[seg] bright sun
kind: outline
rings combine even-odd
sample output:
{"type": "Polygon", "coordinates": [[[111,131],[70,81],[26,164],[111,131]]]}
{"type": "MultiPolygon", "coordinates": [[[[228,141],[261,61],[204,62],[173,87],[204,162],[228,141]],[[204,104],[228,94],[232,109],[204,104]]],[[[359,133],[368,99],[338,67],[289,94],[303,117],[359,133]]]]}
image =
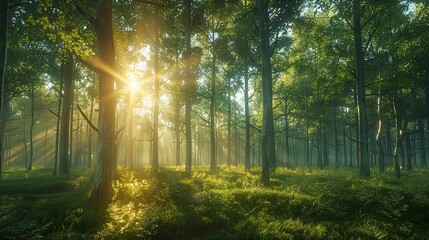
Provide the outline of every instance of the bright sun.
{"type": "Polygon", "coordinates": [[[127,76],[127,81],[128,87],[132,92],[133,93],[137,93],[135,92],[139,91],[139,83],[135,75],[131,73],[128,73],[127,76]]]}
{"type": "Polygon", "coordinates": [[[134,79],[130,79],[128,83],[130,89],[133,93],[137,92],[139,87],[139,83],[134,79]]]}

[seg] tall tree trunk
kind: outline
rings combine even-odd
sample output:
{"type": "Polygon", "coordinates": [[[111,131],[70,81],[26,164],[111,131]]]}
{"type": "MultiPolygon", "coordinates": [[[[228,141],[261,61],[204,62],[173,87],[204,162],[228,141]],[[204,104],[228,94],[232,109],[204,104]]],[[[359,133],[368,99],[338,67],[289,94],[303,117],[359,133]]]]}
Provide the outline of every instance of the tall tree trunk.
{"type": "Polygon", "coordinates": [[[56,125],[55,150],[54,165],[53,174],[56,175],[58,174],[59,161],[60,141],[61,119],[62,106],[63,98],[63,88],[64,76],[65,58],[65,54],[63,54],[62,63],[62,70],[58,95],[57,119],[56,125]]]}
{"type": "MultiPolygon", "coordinates": [[[[180,148],[181,150],[181,139],[180,134],[181,130],[180,111],[180,99],[181,101],[180,95],[180,91],[177,90],[175,104],[175,120],[174,124],[175,132],[175,153],[176,165],[177,167],[181,165],[181,158],[180,160],[181,153],[180,148]]],[[[178,79],[175,81],[179,81],[178,79]]]]}
{"type": "Polygon", "coordinates": [[[357,99],[358,117],[359,139],[358,137],[359,145],[358,153],[359,165],[359,174],[361,178],[370,178],[370,171],[368,149],[367,122],[366,113],[365,92],[364,69],[364,60],[362,44],[361,33],[360,4],[360,0],[353,0],[354,24],[354,31],[356,67],[357,83],[357,99]]]}
{"type": "Polygon", "coordinates": [[[31,115],[30,119],[31,119],[29,132],[30,150],[29,163],[27,167],[27,170],[32,170],[33,161],[34,151],[34,141],[33,136],[35,121],[35,80],[33,77],[32,81],[31,90],[31,115]]]}
{"type": "Polygon", "coordinates": [[[185,89],[185,119],[186,141],[186,148],[185,153],[186,151],[185,173],[190,176],[192,169],[192,150],[191,115],[191,96],[193,88],[193,81],[191,73],[191,14],[192,0],[185,0],[185,46],[186,44],[185,51],[185,89]]]}
{"type": "Polygon", "coordinates": [[[74,130],[73,131],[74,123],[74,83],[75,82],[71,81],[71,97],[70,112],[69,125],[68,125],[70,129],[69,132],[69,138],[68,149],[69,153],[68,157],[69,161],[69,167],[70,169],[73,165],[75,161],[75,155],[74,157],[75,151],[73,138],[73,134],[74,130]]]}
{"type": "MultiPolygon", "coordinates": [[[[210,170],[213,171],[216,169],[216,141],[215,120],[215,115],[216,93],[216,55],[215,53],[214,34],[213,32],[212,39],[213,37],[212,48],[212,57],[211,76],[212,74],[210,81],[210,153],[211,151],[210,158],[210,170]]],[[[221,147],[220,150],[222,150],[221,147]]]]}
{"type": "Polygon", "coordinates": [[[245,107],[244,105],[245,111],[245,171],[250,171],[250,123],[249,102],[249,72],[248,65],[247,63],[245,67],[244,82],[244,93],[245,107]]]}
{"type": "Polygon", "coordinates": [[[322,130],[321,111],[321,104],[320,102],[318,90],[317,91],[317,157],[318,167],[322,170],[324,166],[323,162],[322,149],[321,143],[322,139],[322,130]]]}
{"type": "Polygon", "coordinates": [[[394,166],[396,178],[401,178],[401,172],[398,154],[402,140],[403,135],[402,135],[400,114],[399,116],[398,111],[398,106],[396,94],[395,92],[393,99],[393,107],[395,119],[396,139],[396,144],[394,150],[393,157],[394,155],[394,166]]]}
{"type": "Polygon", "coordinates": [[[324,127],[322,134],[323,140],[323,167],[325,167],[329,166],[330,162],[329,157],[328,140],[327,135],[327,127],[325,124],[324,127]]]}
{"type": "Polygon", "coordinates": [[[346,133],[346,125],[344,121],[343,124],[343,138],[344,154],[344,161],[343,166],[347,166],[347,161],[348,163],[347,156],[347,148],[346,133]]]}
{"type": "Polygon", "coordinates": [[[287,98],[285,97],[284,109],[285,129],[285,148],[286,152],[285,156],[286,160],[286,166],[287,168],[291,168],[290,156],[290,152],[289,135],[289,128],[288,113],[288,109],[287,98]]]}
{"type": "MultiPolygon", "coordinates": [[[[116,99],[114,93],[114,77],[105,71],[99,72],[99,97],[98,150],[97,161],[94,179],[90,199],[90,203],[94,206],[107,206],[111,199],[113,192],[112,182],[113,178],[113,166],[116,157],[115,152],[115,117],[116,99]]],[[[115,57],[112,26],[112,0],[100,0],[98,8],[96,26],[96,34],[99,48],[100,60],[111,70],[115,70],[115,57]]]]}
{"type": "Polygon", "coordinates": [[[228,110],[227,131],[227,167],[229,168],[231,165],[231,134],[232,136],[231,129],[231,78],[228,78],[228,102],[227,104],[228,110]]]}
{"type": "Polygon", "coordinates": [[[339,142],[338,137],[337,122],[337,117],[336,119],[337,112],[336,107],[336,102],[334,99],[333,104],[333,118],[334,130],[335,154],[335,167],[338,168],[339,168],[340,163],[339,162],[339,142]]]}
{"type": "Polygon", "coordinates": [[[382,112],[381,93],[381,84],[380,84],[378,96],[377,101],[377,117],[378,119],[376,137],[375,137],[377,144],[378,150],[379,164],[379,168],[380,172],[384,172],[385,170],[385,163],[384,150],[381,135],[382,137],[382,112]]]}
{"type": "Polygon", "coordinates": [[[262,135],[261,139],[262,143],[262,167],[261,182],[264,186],[268,186],[270,182],[270,169],[275,172],[275,142],[273,118],[272,97],[272,84],[273,84],[271,68],[271,49],[270,42],[269,19],[269,0],[257,0],[259,15],[259,34],[262,58],[261,66],[262,84],[263,106],[262,131],[262,135]]]}
{"type": "MultiPolygon", "coordinates": [[[[9,0],[2,0],[0,3],[0,119],[3,119],[3,113],[4,95],[5,73],[6,67],[7,45],[8,22],[9,16],[8,18],[9,8],[9,0]]],[[[2,171],[3,159],[2,160],[3,152],[2,154],[3,148],[3,133],[4,129],[2,128],[2,124],[0,124],[0,180],[2,175],[2,171]]]]}
{"type": "Polygon", "coordinates": [[[23,152],[24,166],[26,170],[28,166],[28,156],[27,139],[27,132],[26,119],[24,115],[23,134],[23,138],[24,136],[23,143],[23,152]]]}
{"type": "Polygon", "coordinates": [[[426,108],[425,106],[426,112],[426,124],[429,131],[429,73],[428,69],[425,73],[425,102],[426,108]]]}
{"type": "Polygon", "coordinates": [[[159,122],[159,103],[160,99],[159,98],[160,92],[159,59],[160,38],[159,33],[159,27],[155,25],[154,44],[154,99],[153,122],[152,141],[153,153],[151,165],[151,174],[158,174],[159,162],[159,149],[158,151],[159,143],[159,132],[158,128],[159,122]]]}
{"type": "Polygon", "coordinates": [[[418,119],[418,124],[420,139],[421,149],[420,153],[421,157],[421,163],[424,168],[427,168],[427,164],[426,149],[426,141],[425,136],[423,119],[421,118],[418,119]]]}
{"type": "Polygon", "coordinates": [[[304,150],[304,157],[307,168],[309,168],[311,167],[311,163],[309,151],[309,123],[308,105],[308,101],[307,86],[305,85],[304,93],[305,97],[305,133],[304,139],[305,137],[304,150]]]}
{"type": "Polygon", "coordinates": [[[73,81],[73,57],[71,53],[67,51],[64,69],[64,93],[63,108],[61,116],[60,139],[58,163],[59,164],[58,173],[60,175],[64,175],[69,173],[70,166],[69,163],[69,142],[70,138],[69,135],[71,134],[70,129],[70,117],[72,101],[73,81]]]}
{"type": "MultiPolygon", "coordinates": [[[[92,145],[93,139],[93,129],[88,125],[87,132],[88,150],[88,154],[87,159],[88,157],[87,167],[90,168],[92,167],[93,161],[93,149],[92,145]]],[[[93,121],[94,103],[94,96],[91,95],[90,98],[91,98],[90,103],[90,108],[89,119],[91,123],[93,121]]],[[[95,85],[93,81],[92,85],[91,89],[93,94],[95,90],[95,85]]]]}
{"type": "MultiPolygon", "coordinates": [[[[388,158],[390,164],[393,164],[391,160],[392,160],[392,154],[393,156],[392,149],[392,142],[391,129],[391,125],[390,118],[386,118],[385,121],[385,125],[386,125],[385,129],[386,139],[386,156],[390,156],[388,158]]],[[[386,167],[388,164],[387,159],[385,162],[386,167]]]]}

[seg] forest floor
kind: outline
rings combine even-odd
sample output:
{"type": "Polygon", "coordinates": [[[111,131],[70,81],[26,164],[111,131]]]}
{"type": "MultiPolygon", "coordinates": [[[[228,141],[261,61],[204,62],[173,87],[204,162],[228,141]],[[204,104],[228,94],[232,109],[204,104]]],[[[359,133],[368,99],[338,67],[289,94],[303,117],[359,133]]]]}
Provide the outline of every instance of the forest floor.
{"type": "Polygon", "coordinates": [[[272,187],[266,188],[259,185],[259,173],[255,170],[247,174],[240,168],[229,169],[222,167],[213,173],[204,168],[195,168],[191,178],[185,178],[183,169],[163,168],[156,178],[150,176],[148,169],[139,169],[132,172],[120,169],[115,185],[115,197],[107,210],[90,209],[86,204],[89,194],[91,178],[91,169],[73,169],[69,176],[52,176],[52,169],[39,169],[28,171],[13,169],[5,170],[0,184],[0,239],[416,239],[429,239],[429,171],[419,169],[404,173],[402,179],[396,179],[392,169],[380,174],[374,170],[370,180],[359,179],[355,169],[339,169],[313,170],[299,169],[291,170],[279,169],[272,177],[272,187]]]}

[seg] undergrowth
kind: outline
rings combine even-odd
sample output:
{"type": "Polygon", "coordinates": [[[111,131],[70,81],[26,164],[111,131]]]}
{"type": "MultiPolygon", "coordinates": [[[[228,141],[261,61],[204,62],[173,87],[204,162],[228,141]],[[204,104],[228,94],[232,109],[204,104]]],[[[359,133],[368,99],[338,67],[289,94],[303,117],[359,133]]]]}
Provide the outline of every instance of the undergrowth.
{"type": "Polygon", "coordinates": [[[90,209],[86,205],[89,192],[90,170],[77,169],[69,176],[61,177],[51,176],[47,170],[37,170],[33,173],[18,171],[7,172],[0,184],[0,235],[10,239],[34,239],[38,238],[55,239],[80,239],[84,238],[105,239],[429,239],[429,176],[427,171],[421,170],[410,172],[400,180],[394,178],[392,169],[383,174],[374,173],[370,180],[359,179],[355,171],[348,169],[307,170],[303,169],[288,170],[280,169],[272,176],[272,186],[268,188],[260,186],[257,168],[248,174],[239,168],[230,169],[221,167],[213,173],[204,168],[195,168],[191,177],[184,176],[183,169],[163,168],[157,176],[152,176],[147,168],[134,171],[120,170],[115,183],[115,193],[112,202],[106,211],[90,209]]]}

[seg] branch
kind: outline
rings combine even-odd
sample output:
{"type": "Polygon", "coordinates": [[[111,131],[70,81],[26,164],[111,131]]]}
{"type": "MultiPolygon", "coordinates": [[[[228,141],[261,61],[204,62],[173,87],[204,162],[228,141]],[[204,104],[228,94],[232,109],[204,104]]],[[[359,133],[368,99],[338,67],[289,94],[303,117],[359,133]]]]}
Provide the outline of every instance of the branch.
{"type": "Polygon", "coordinates": [[[377,12],[370,18],[361,26],[361,30],[363,30],[369,22],[370,22],[376,17],[383,12],[387,10],[393,6],[395,5],[393,4],[390,5],[385,8],[384,8],[377,12]]]}
{"type": "Polygon", "coordinates": [[[202,116],[196,111],[192,111],[195,113],[205,122],[210,124],[211,122],[206,119],[202,116]]]}
{"type": "Polygon", "coordinates": [[[52,110],[49,108],[48,109],[49,113],[50,112],[54,115],[59,119],[61,120],[61,117],[57,116],[59,115],[57,114],[52,110]]]}
{"type": "Polygon", "coordinates": [[[86,121],[90,126],[92,129],[98,133],[98,129],[90,120],[82,110],[79,104],[77,104],[77,107],[79,111],[86,121]]]}

